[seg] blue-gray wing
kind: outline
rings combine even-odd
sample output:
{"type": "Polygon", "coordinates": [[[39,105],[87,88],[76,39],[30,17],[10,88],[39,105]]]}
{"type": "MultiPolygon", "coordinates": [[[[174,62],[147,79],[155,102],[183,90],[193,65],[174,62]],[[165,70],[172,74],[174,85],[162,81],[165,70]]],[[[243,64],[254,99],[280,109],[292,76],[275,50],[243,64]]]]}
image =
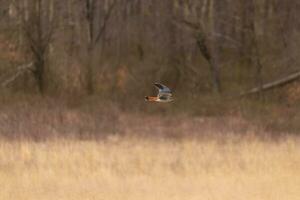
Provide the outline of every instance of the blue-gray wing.
{"type": "Polygon", "coordinates": [[[171,91],[168,87],[164,85],[159,83],[156,83],[154,84],[159,91],[158,96],[172,96],[172,92],[171,91]]]}

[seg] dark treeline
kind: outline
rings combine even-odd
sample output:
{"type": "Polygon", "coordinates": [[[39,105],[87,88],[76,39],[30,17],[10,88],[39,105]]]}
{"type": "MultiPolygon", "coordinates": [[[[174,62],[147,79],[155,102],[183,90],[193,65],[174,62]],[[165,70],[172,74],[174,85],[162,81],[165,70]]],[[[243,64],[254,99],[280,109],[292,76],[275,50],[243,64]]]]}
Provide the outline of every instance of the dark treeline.
{"type": "Polygon", "coordinates": [[[153,82],[159,81],[186,95],[209,94],[234,94],[286,76],[294,72],[299,68],[300,24],[299,12],[300,4],[298,0],[165,0],[17,0],[0,0],[0,80],[4,90],[37,91],[41,93],[90,94],[104,94],[113,91],[115,95],[143,96],[153,82]]]}

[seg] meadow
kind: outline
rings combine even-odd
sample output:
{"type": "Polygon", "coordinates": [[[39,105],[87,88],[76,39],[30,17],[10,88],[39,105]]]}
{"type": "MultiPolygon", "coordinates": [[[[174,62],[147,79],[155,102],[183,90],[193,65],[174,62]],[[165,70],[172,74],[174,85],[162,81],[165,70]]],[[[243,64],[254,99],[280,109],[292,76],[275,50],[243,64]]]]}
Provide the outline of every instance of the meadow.
{"type": "Polygon", "coordinates": [[[164,138],[142,137],[135,135],[127,136],[110,135],[104,139],[88,140],[54,138],[44,141],[0,139],[0,182],[1,188],[0,199],[11,200],[53,199],[70,200],[94,199],[113,200],[161,199],[196,200],[200,199],[219,200],[235,199],[268,200],[280,200],[284,199],[295,200],[299,199],[300,193],[300,141],[298,136],[288,136],[274,141],[266,139],[260,139],[249,133],[245,136],[237,136],[229,133],[224,136],[213,137],[202,139],[193,137],[173,138],[164,138]]]}
{"type": "Polygon", "coordinates": [[[300,195],[300,138],[294,128],[289,132],[271,132],[266,128],[267,121],[262,119],[260,124],[254,123],[240,115],[227,113],[222,116],[212,116],[170,113],[168,106],[146,104],[150,107],[144,113],[123,111],[113,105],[99,106],[97,101],[82,104],[66,104],[49,99],[40,101],[35,98],[22,100],[15,102],[2,99],[0,118],[0,200],[32,200],[37,199],[80,200],[89,199],[118,200],[158,199],[165,200],[197,200],[201,199],[216,200],[238,199],[253,200],[274,200],[279,199],[298,200],[300,195]]]}

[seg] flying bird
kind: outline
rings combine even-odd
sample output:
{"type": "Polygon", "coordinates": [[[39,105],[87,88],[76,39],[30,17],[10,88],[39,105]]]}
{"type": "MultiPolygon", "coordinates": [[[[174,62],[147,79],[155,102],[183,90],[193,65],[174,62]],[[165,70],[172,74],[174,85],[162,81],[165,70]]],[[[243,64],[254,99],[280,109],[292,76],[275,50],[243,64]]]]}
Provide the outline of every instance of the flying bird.
{"type": "Polygon", "coordinates": [[[158,83],[154,83],[155,86],[158,90],[159,91],[157,96],[145,96],[145,100],[147,101],[160,102],[169,102],[173,101],[172,93],[170,89],[166,86],[162,84],[158,83]]]}

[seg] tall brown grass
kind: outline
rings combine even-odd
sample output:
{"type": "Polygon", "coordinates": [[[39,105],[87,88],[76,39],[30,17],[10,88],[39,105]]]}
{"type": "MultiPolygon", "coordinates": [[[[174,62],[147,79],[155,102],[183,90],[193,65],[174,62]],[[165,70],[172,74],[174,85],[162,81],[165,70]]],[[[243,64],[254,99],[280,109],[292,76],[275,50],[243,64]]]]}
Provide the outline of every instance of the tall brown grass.
{"type": "Polygon", "coordinates": [[[277,134],[270,132],[262,125],[269,122],[254,123],[239,113],[227,113],[222,116],[194,115],[184,112],[176,113],[171,110],[177,105],[145,104],[142,111],[123,109],[110,102],[99,102],[97,98],[63,100],[59,101],[45,97],[21,97],[15,101],[2,97],[0,107],[0,199],[31,199],[106,199],[134,199],[178,199],[182,200],[201,199],[221,200],[232,199],[273,199],[298,199],[300,195],[300,135],[284,132],[277,134]]]}
{"type": "Polygon", "coordinates": [[[241,138],[229,134],[226,136],[204,140],[188,138],[178,140],[166,139],[143,138],[135,136],[109,136],[105,140],[87,141],[67,139],[51,140],[45,142],[23,141],[9,141],[4,139],[0,141],[0,183],[1,187],[0,198],[5,200],[28,199],[73,199],[88,199],[123,200],[128,199],[132,200],[139,199],[178,199],[183,200],[199,199],[224,200],[238,199],[265,200],[284,199],[295,200],[300,198],[300,139],[292,136],[276,141],[263,141],[252,136],[241,138]]]}

